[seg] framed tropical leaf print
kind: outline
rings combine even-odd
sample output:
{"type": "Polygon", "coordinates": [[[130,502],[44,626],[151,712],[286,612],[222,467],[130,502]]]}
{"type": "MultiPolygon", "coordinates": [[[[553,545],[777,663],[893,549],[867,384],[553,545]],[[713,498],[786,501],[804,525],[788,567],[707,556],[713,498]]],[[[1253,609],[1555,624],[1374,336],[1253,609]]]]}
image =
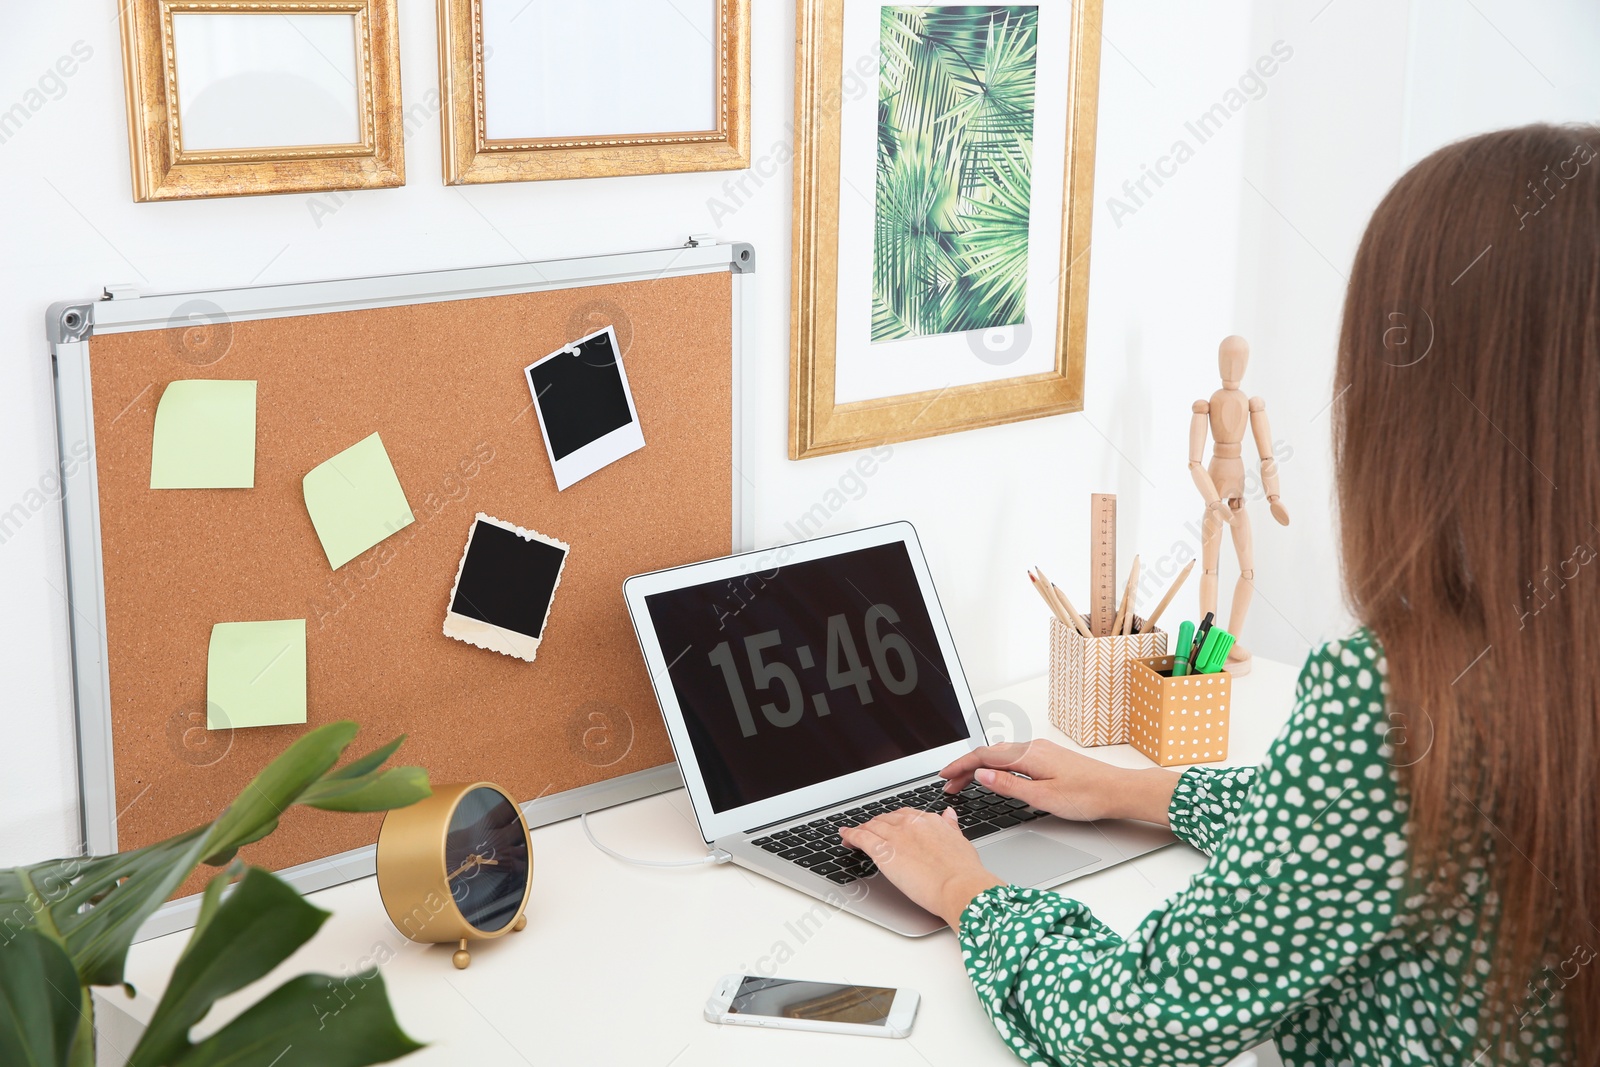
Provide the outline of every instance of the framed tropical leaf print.
{"type": "Polygon", "coordinates": [[[795,459],[1081,409],[1101,10],[1101,0],[1042,0],[1029,4],[914,4],[864,0],[798,0],[798,23],[790,456],[795,459]]]}

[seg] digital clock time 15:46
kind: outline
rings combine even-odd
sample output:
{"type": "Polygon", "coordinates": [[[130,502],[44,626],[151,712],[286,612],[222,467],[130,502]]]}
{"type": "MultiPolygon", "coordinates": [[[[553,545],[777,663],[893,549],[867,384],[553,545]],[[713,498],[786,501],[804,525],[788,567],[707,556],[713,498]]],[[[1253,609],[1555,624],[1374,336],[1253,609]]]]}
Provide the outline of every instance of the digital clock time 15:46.
{"type": "MultiPolygon", "coordinates": [[[[861,705],[874,703],[873,678],[890,693],[901,697],[914,691],[917,683],[917,664],[907,639],[891,628],[901,620],[892,607],[876,603],[865,612],[862,626],[872,668],[864,663],[845,613],[829,616],[826,629],[825,680],[830,691],[854,687],[861,705]]],[[[786,662],[765,659],[764,651],[783,644],[780,630],[774,629],[745,637],[743,644],[755,690],[770,691],[776,681],[784,692],[784,704],[771,701],[759,704],[762,716],[773,726],[784,728],[800,722],[806,707],[800,678],[786,662]]],[[[754,736],[759,729],[730,642],[725,640],[709,653],[709,662],[721,669],[743,737],[754,736]]],[[[794,649],[794,657],[804,671],[817,666],[810,646],[804,644],[794,649]]],[[[811,693],[810,702],[818,718],[831,714],[826,692],[811,693]]]]}

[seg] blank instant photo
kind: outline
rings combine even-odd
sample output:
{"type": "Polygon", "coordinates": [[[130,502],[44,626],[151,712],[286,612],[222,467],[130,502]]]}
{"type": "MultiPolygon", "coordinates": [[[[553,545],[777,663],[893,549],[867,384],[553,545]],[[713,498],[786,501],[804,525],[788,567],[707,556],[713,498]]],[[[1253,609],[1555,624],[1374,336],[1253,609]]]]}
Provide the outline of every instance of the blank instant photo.
{"type": "Polygon", "coordinates": [[[525,369],[558,490],[563,490],[625,456],[644,448],[645,443],[613,327],[609,326],[537,361],[525,369]]]}
{"type": "Polygon", "coordinates": [[[442,632],[448,637],[533,663],[570,548],[569,544],[480,513],[475,517],[450,598],[442,632]]]}

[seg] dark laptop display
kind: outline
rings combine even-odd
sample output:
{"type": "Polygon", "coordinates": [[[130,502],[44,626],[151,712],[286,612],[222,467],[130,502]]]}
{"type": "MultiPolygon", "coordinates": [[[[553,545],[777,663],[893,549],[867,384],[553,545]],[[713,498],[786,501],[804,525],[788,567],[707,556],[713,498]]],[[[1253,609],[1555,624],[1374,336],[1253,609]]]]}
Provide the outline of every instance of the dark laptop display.
{"type": "Polygon", "coordinates": [[[720,812],[967,738],[968,731],[905,545],[892,543],[713,583],[649,595],[645,601],[714,811],[720,812]]]}

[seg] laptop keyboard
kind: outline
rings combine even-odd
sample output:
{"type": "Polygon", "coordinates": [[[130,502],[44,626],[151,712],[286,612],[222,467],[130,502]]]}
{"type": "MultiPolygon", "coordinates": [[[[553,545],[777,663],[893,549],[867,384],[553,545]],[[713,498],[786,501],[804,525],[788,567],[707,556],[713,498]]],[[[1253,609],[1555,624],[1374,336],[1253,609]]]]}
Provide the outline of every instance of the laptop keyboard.
{"type": "Polygon", "coordinates": [[[837,838],[840,827],[861,825],[875,816],[905,807],[935,812],[954,807],[961,831],[970,841],[1048,814],[1013,798],[1005,798],[973,783],[955,794],[946,794],[941,780],[874,801],[755,839],[752,843],[779,858],[799,865],[842,885],[877,874],[877,868],[863,852],[843,846],[837,838]]]}

